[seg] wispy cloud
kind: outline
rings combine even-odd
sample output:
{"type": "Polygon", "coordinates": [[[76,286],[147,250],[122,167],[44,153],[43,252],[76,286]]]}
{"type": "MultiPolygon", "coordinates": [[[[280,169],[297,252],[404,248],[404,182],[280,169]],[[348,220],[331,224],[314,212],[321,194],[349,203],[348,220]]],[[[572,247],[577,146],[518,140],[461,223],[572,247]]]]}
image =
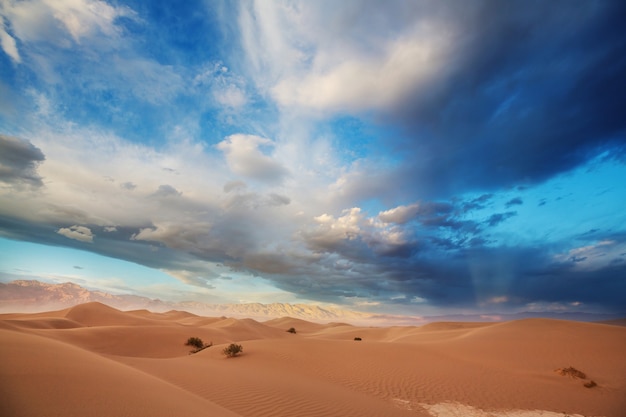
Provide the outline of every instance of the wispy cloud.
{"type": "Polygon", "coordinates": [[[271,140],[257,136],[236,134],[230,136],[218,144],[217,148],[224,152],[228,165],[233,173],[254,179],[271,182],[281,182],[288,172],[281,164],[261,151],[261,147],[272,147],[273,143],[271,140]]]}
{"type": "Polygon", "coordinates": [[[68,45],[66,35],[69,35],[74,42],[79,43],[85,39],[102,35],[109,37],[120,37],[120,31],[114,20],[123,17],[134,17],[132,10],[126,6],[115,7],[104,1],[94,0],[61,0],[57,1],[43,0],[28,0],[17,2],[3,2],[2,13],[9,22],[16,36],[24,42],[34,42],[39,41],[56,42],[58,46],[64,47],[68,45]]]}
{"type": "Polygon", "coordinates": [[[8,33],[7,32],[5,27],[0,27],[0,45],[5,53],[11,57],[14,62],[19,64],[21,61],[21,57],[17,48],[15,38],[8,33]]]}

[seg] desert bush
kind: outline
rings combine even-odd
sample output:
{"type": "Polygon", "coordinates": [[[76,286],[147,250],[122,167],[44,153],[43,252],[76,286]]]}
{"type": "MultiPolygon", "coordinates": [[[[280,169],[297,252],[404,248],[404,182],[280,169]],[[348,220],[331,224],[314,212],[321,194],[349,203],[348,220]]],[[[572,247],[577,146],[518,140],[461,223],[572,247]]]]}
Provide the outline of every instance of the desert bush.
{"type": "Polygon", "coordinates": [[[190,353],[196,353],[202,350],[212,346],[212,342],[208,343],[210,344],[205,344],[200,338],[196,337],[190,337],[185,344],[185,345],[194,347],[195,349],[191,350],[190,353]]]}
{"type": "Polygon", "coordinates": [[[571,367],[564,368],[560,368],[556,370],[557,373],[562,376],[568,376],[572,378],[586,379],[586,374],[583,372],[575,368],[570,366],[571,367]]]}
{"type": "Polygon", "coordinates": [[[185,345],[194,347],[198,349],[200,349],[204,347],[204,343],[203,342],[200,338],[196,337],[190,337],[185,344],[185,345]]]}
{"type": "Polygon", "coordinates": [[[243,346],[232,343],[227,347],[223,349],[223,354],[227,356],[228,357],[232,357],[236,356],[243,351],[243,346]]]}
{"type": "Polygon", "coordinates": [[[596,382],[592,380],[589,381],[583,384],[585,388],[592,388],[597,386],[596,382]]]}
{"type": "Polygon", "coordinates": [[[359,337],[356,337],[355,336],[354,341],[360,341],[363,340],[359,337]]]}
{"type": "Polygon", "coordinates": [[[293,327],[290,328],[286,331],[293,334],[296,334],[296,329],[293,327]]]}

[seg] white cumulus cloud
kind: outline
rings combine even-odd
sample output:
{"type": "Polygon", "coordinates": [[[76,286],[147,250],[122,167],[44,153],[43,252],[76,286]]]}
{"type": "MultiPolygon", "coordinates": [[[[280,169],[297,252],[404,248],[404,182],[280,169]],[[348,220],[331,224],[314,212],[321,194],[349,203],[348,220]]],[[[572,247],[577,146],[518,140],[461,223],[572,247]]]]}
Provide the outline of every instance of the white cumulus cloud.
{"type": "Polygon", "coordinates": [[[91,230],[87,227],[83,226],[74,225],[68,228],[60,228],[57,233],[66,237],[72,239],[84,242],[92,243],[94,236],[91,230]]]}
{"type": "Polygon", "coordinates": [[[414,218],[418,213],[420,208],[419,204],[412,204],[410,205],[402,205],[379,213],[379,218],[382,222],[387,223],[395,223],[402,224],[407,222],[414,218]]]}

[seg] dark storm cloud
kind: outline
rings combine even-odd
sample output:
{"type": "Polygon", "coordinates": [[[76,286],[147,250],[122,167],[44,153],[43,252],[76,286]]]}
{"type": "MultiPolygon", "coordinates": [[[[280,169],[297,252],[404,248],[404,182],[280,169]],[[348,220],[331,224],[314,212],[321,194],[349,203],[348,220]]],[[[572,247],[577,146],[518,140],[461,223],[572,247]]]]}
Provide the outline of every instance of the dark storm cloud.
{"type": "Polygon", "coordinates": [[[449,60],[454,63],[428,86],[418,90],[391,115],[404,127],[406,141],[401,148],[405,155],[417,156],[419,164],[411,157],[411,175],[402,174],[407,178],[428,178],[427,182],[418,184],[422,192],[440,196],[464,191],[539,182],[580,165],[606,149],[622,155],[626,146],[626,42],[626,3],[613,1],[583,2],[552,1],[548,2],[507,1],[474,2],[472,12],[462,16],[447,10],[447,19],[456,23],[462,31],[449,60]]]}
{"type": "Polygon", "coordinates": [[[8,184],[17,185],[28,185],[38,187],[43,185],[41,177],[37,173],[37,165],[46,159],[41,150],[27,141],[12,137],[0,134],[0,181],[8,184]]]}
{"type": "Polygon", "coordinates": [[[626,272],[626,262],[613,262],[606,266],[589,270],[577,269],[573,262],[559,263],[545,253],[545,248],[522,247],[518,248],[489,248],[480,246],[476,248],[457,251],[455,255],[438,258],[428,258],[417,256],[406,258],[362,258],[352,257],[350,267],[338,267],[336,258],[329,255],[297,271],[293,270],[289,273],[266,275],[279,287],[307,298],[336,302],[353,297],[362,297],[387,303],[414,305],[412,300],[416,296],[433,306],[451,308],[467,308],[498,312],[526,310],[537,304],[564,306],[581,305],[585,308],[600,309],[626,315],[626,283],[622,278],[626,272]],[[399,293],[407,297],[397,298],[399,293]]]}
{"type": "Polygon", "coordinates": [[[521,205],[523,204],[523,200],[521,198],[517,197],[508,201],[505,205],[506,208],[509,208],[515,205],[521,205]]]}
{"type": "Polygon", "coordinates": [[[190,275],[185,278],[185,282],[204,287],[210,286],[206,282],[219,276],[204,268],[195,264],[198,257],[191,254],[151,242],[144,242],[133,238],[138,232],[138,227],[117,227],[114,232],[104,232],[105,228],[94,225],[83,226],[95,232],[99,237],[87,245],[79,240],[71,239],[56,233],[57,227],[48,224],[27,222],[22,220],[4,216],[0,216],[0,228],[3,232],[3,237],[53,246],[60,246],[89,251],[101,255],[131,262],[160,270],[183,270],[188,271],[190,275]]]}
{"type": "Polygon", "coordinates": [[[198,225],[189,225],[185,230],[162,227],[117,227],[115,231],[105,232],[103,227],[87,225],[99,237],[86,248],[84,243],[59,236],[51,226],[29,223],[0,217],[0,228],[11,238],[47,244],[73,247],[163,270],[186,270],[188,274],[181,279],[190,284],[210,287],[209,281],[219,277],[204,268],[195,268],[196,260],[221,260],[235,270],[245,270],[270,280],[283,290],[290,291],[304,298],[341,303],[357,296],[386,303],[414,305],[412,301],[416,296],[430,306],[456,308],[478,308],[482,311],[524,310],[531,303],[580,303],[626,314],[626,285],[622,278],[626,273],[625,255],[607,250],[626,241],[624,236],[595,232],[591,235],[578,236],[579,247],[586,248],[599,241],[611,241],[613,246],[599,247],[596,258],[611,257],[603,266],[595,267],[589,263],[593,254],[589,253],[555,258],[552,253],[560,253],[558,248],[492,246],[479,234],[456,238],[436,234],[424,239],[409,239],[403,245],[390,246],[373,235],[341,239],[322,233],[303,236],[315,253],[266,252],[252,248],[254,241],[242,231],[250,228],[231,219],[213,233],[216,241],[239,236],[239,247],[234,241],[228,249],[204,240],[205,233],[191,234],[198,231],[198,225]],[[144,233],[145,242],[137,239],[138,233],[144,233]],[[178,246],[188,250],[177,250],[178,246]]]}
{"type": "Polygon", "coordinates": [[[501,223],[512,217],[517,215],[517,212],[513,211],[509,212],[492,214],[486,222],[488,226],[492,227],[496,226],[501,223]]]}
{"type": "Polygon", "coordinates": [[[626,283],[623,279],[626,273],[626,266],[623,262],[592,270],[578,270],[566,265],[548,267],[542,271],[535,271],[535,274],[527,274],[513,282],[511,289],[520,299],[557,303],[568,303],[577,302],[587,306],[592,305],[599,306],[603,309],[626,315],[626,283]]]}
{"type": "Polygon", "coordinates": [[[487,206],[489,201],[493,198],[493,194],[484,194],[480,196],[469,201],[464,202],[462,206],[464,212],[475,210],[483,209],[487,206]]]}

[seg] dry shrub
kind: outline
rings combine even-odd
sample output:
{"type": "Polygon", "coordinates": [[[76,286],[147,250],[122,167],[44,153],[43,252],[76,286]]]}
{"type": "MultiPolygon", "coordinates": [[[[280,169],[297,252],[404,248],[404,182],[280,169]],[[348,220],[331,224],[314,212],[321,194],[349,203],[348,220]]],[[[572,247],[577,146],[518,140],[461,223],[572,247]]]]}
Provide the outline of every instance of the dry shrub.
{"type": "Polygon", "coordinates": [[[200,338],[196,337],[190,337],[185,344],[185,345],[190,346],[192,346],[198,349],[200,349],[204,347],[204,343],[203,342],[200,338]]]}
{"type": "Polygon", "coordinates": [[[196,353],[202,350],[212,346],[212,342],[208,343],[210,344],[205,344],[200,338],[196,337],[190,337],[185,344],[185,345],[194,347],[196,349],[190,350],[190,354],[196,353]]]}
{"type": "Polygon", "coordinates": [[[592,380],[589,381],[583,384],[585,388],[592,388],[597,386],[597,384],[592,380]]]}
{"type": "Polygon", "coordinates": [[[586,374],[581,371],[576,369],[576,368],[569,366],[571,367],[564,368],[560,368],[554,371],[560,375],[563,376],[568,376],[572,378],[586,379],[586,374]]]}
{"type": "Polygon", "coordinates": [[[242,345],[238,345],[233,343],[234,344],[231,344],[227,347],[223,349],[223,354],[227,356],[228,357],[232,357],[236,356],[243,351],[242,345]]]}
{"type": "MultiPolygon", "coordinates": [[[[588,379],[585,373],[575,368],[570,366],[571,367],[556,369],[555,372],[562,376],[568,376],[574,379],[588,379]]],[[[592,388],[597,386],[596,382],[592,380],[588,380],[582,384],[587,388],[592,388]]]]}

